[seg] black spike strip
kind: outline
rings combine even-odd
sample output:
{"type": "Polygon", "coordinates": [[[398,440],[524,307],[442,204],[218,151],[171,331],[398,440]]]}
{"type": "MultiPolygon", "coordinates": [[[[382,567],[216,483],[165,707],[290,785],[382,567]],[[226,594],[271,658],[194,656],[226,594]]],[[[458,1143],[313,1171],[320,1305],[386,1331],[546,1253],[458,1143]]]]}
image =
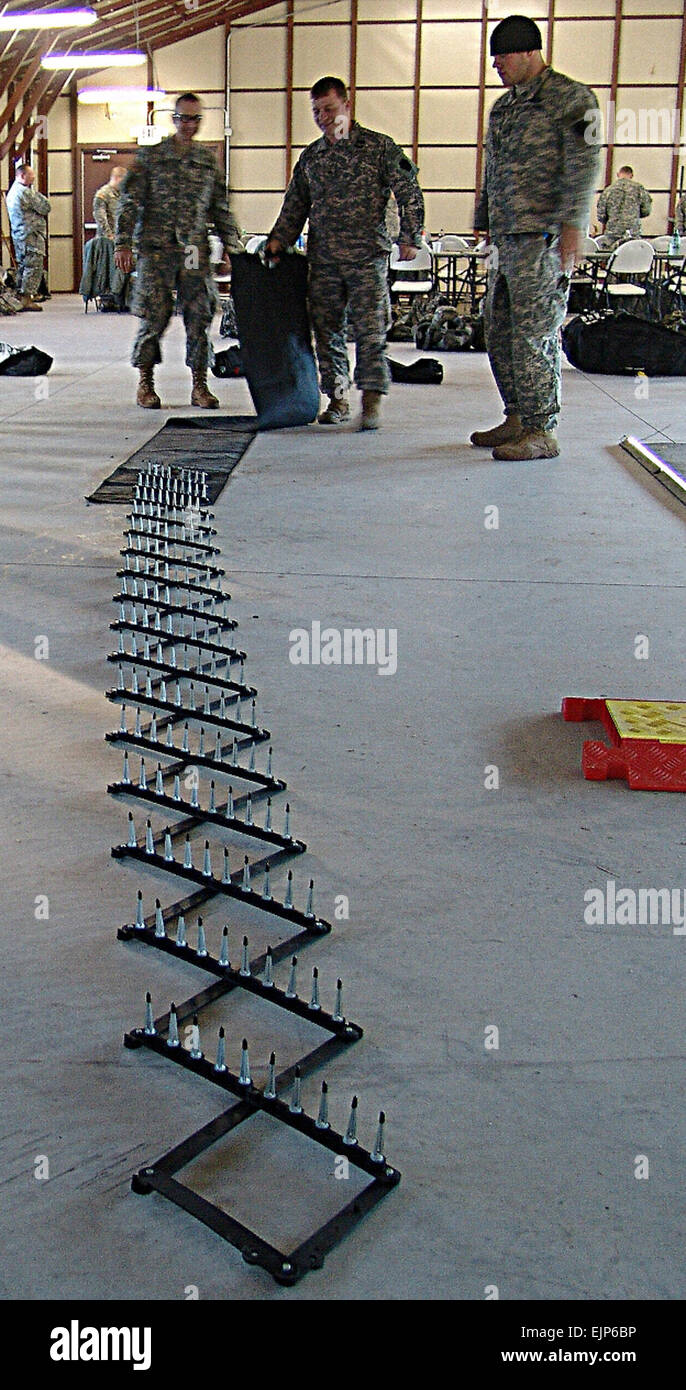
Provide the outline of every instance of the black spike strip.
{"type": "Polygon", "coordinates": [[[142,559],[156,560],[162,563],[172,564],[185,568],[201,570],[211,577],[216,578],[224,578],[227,574],[223,568],[207,564],[203,561],[196,561],[190,558],[175,556],[171,556],[160,551],[141,549],[126,546],[119,552],[123,557],[128,555],[142,559]]]}
{"type": "Polygon", "coordinates": [[[110,630],[118,632],[134,631],[155,641],[159,640],[164,645],[184,646],[194,646],[198,651],[203,650],[219,656],[229,656],[233,659],[246,659],[246,654],[233,647],[228,647],[221,643],[217,643],[198,637],[192,638],[187,634],[180,634],[165,632],[161,629],[146,627],[139,623],[120,619],[110,624],[110,630]]]}
{"type": "MultiPolygon", "coordinates": [[[[132,594],[120,593],[112,596],[112,602],[119,604],[133,604],[149,610],[158,611],[163,614],[171,613],[198,619],[206,625],[213,626],[227,630],[233,630],[239,626],[238,622],[223,615],[215,614],[207,610],[199,610],[181,604],[148,598],[132,594]]],[[[148,629],[148,631],[161,631],[161,629],[148,629]]]]}
{"type": "Polygon", "coordinates": [[[115,688],[105,692],[106,698],[115,704],[137,705],[147,708],[168,712],[176,716],[175,722],[182,720],[206,726],[210,724],[217,727],[235,730],[246,735],[251,742],[259,743],[271,740],[271,731],[259,727],[255,728],[244,723],[212,714],[203,714],[202,710],[193,710],[171,701],[163,701],[153,696],[148,696],[140,692],[135,694],[129,689],[120,690],[115,688]]]}
{"type": "MultiPolygon", "coordinates": [[[[267,830],[255,824],[249,825],[238,817],[229,817],[219,811],[211,811],[201,806],[193,807],[185,798],[178,801],[166,794],[157,793],[152,787],[142,788],[133,782],[129,783],[118,782],[107,785],[107,793],[116,796],[130,796],[185,815],[191,824],[213,823],[224,828],[280,847],[294,854],[304,853],[308,847],[305,842],[290,837],[286,837],[273,830],[267,830]]],[[[234,806],[248,799],[244,798],[234,798],[234,806]]],[[[254,794],[252,798],[254,805],[255,801],[254,794]]]]}
{"type": "MultiPolygon", "coordinates": [[[[165,577],[156,573],[147,573],[141,570],[125,569],[116,570],[116,577],[120,579],[135,578],[139,580],[146,580],[150,583],[166,584],[170,588],[183,589],[192,594],[195,593],[202,597],[220,599],[230,603],[232,596],[228,591],[222,589],[195,583],[191,580],[186,581],[185,578],[179,578],[165,577]]],[[[132,601],[134,596],[128,596],[132,601]]],[[[183,568],[182,564],[179,568],[183,568]]]]}
{"type": "MultiPolygon", "coordinates": [[[[162,769],[164,779],[177,773],[181,774],[188,765],[204,767],[226,776],[233,775],[236,779],[249,781],[273,794],[287,790],[287,782],[258,771],[244,768],[240,765],[216,760],[211,756],[190,752],[186,753],[177,747],[168,747],[165,743],[152,741],[143,735],[139,737],[132,733],[124,733],[117,731],[105,735],[105,740],[116,745],[128,745],[158,754],[175,760],[162,769]]],[[[251,740],[239,743],[239,748],[250,746],[251,740]]],[[[234,797],[235,805],[238,799],[234,797]]]]}
{"type": "MultiPolygon", "coordinates": [[[[206,877],[199,868],[185,868],[181,862],[167,860],[159,853],[148,854],[141,846],[132,847],[124,844],[112,847],[111,856],[118,859],[130,857],[164,872],[172,873],[200,886],[206,886],[210,892],[228,896],[271,915],[296,923],[313,934],[323,934],[331,930],[331,924],[314,916],[309,918],[298,908],[288,908],[273,898],[268,900],[254,889],[243,890],[238,883],[242,876],[242,868],[232,872],[230,882],[225,883],[214,875],[206,877]]],[[[251,875],[261,871],[267,862],[272,866],[278,862],[274,855],[250,865],[251,875]]]]}
{"type": "MultiPolygon", "coordinates": [[[[250,699],[257,698],[258,692],[256,688],[225,678],[208,674],[200,675],[199,669],[174,666],[145,657],[140,654],[136,656],[125,652],[114,652],[107,655],[107,661],[113,664],[130,665],[157,672],[172,679],[189,679],[200,681],[204,685],[212,685],[237,694],[242,698],[250,699]]],[[[190,647],[195,643],[188,643],[190,647]]]]}

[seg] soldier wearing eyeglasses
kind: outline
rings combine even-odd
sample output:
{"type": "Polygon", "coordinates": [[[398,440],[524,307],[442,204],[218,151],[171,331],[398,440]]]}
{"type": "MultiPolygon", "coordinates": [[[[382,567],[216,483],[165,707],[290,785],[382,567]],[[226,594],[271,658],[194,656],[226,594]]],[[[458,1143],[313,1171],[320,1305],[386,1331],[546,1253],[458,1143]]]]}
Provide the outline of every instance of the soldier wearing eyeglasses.
{"type": "Polygon", "coordinates": [[[161,361],[160,341],[174,310],[175,294],[183,316],[186,332],[186,362],[192,372],[191,405],[215,409],[219,403],[206,384],[209,359],[209,329],[218,302],[211,275],[209,232],[213,231],[223,244],[225,268],[230,250],[242,250],[237,227],[228,207],[226,188],[212,151],[194,141],[202,119],[202,103],[194,93],[186,92],[177,97],[173,117],[175,133],[157,145],[142,148],[123,182],[117,217],[115,241],[115,263],[126,274],[134,268],[133,251],[137,251],[135,311],[141,320],[131,359],[140,376],[136,403],[145,408],[160,408],[160,399],[154,387],[154,366],[161,361]]]}

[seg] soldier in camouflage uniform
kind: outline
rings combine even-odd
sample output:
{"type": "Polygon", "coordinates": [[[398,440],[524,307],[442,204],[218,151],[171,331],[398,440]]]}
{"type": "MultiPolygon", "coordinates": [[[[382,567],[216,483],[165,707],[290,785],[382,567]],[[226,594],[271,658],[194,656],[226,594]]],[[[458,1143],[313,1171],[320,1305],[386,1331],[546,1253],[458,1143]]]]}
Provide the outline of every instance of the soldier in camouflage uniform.
{"type": "Polygon", "coordinates": [[[686,231],[686,194],[678,200],[676,207],[675,220],[674,227],[681,237],[686,231]]]}
{"type": "Polygon", "coordinates": [[[602,234],[598,239],[598,244],[605,249],[614,249],[626,236],[641,237],[641,218],[649,216],[652,208],[652,197],[643,186],[633,180],[633,169],[629,166],[624,166],[618,170],[617,179],[599,195],[597,206],[597,217],[603,228],[602,234]]]}
{"type": "Polygon", "coordinates": [[[105,236],[109,240],[114,241],[116,224],[116,217],[121,191],[120,185],[126,174],[127,170],[122,166],[116,166],[112,169],[109,181],[95,192],[93,204],[93,214],[96,225],[97,234],[105,236]]]}
{"type": "Polygon", "coordinates": [[[389,136],[362,127],[351,119],[346,85],[336,77],[323,77],[310,91],[314,120],[324,134],[306,148],[298,159],[279,216],[267,241],[267,253],[275,256],[294,243],[308,219],[309,302],[317,349],[322,390],[331,399],[319,422],[338,423],[349,417],[349,366],[347,348],[347,324],[352,329],[356,344],[355,382],[362,393],[361,429],[379,428],[381,397],[388,392],[390,379],[385,349],[391,314],[388,287],[388,255],[391,244],[385,222],[390,193],[394,192],[400,215],[399,247],[402,259],[412,260],[421,241],[425,207],[412,162],[389,136]]]}
{"type": "Polygon", "coordinates": [[[186,362],[193,372],[192,405],[215,409],[219,403],[206,387],[209,352],[208,331],[218,302],[211,275],[208,230],[212,227],[223,244],[225,261],[229,250],[242,250],[238,230],[229,211],[225,186],[212,152],[193,141],[202,117],[202,106],[196,95],[186,92],[177,99],[174,116],[176,134],[157,145],[141,149],[122,186],[115,235],[115,264],[126,275],[133,267],[132,247],[138,251],[135,311],[142,320],[130,359],[141,375],[136,402],[146,408],[160,408],[160,400],[154,388],[153,367],[161,361],[160,341],[173,313],[175,292],[183,314],[187,341],[186,362]]]}
{"type": "Polygon", "coordinates": [[[487,347],[492,370],[504,404],[506,421],[495,429],[472,433],[472,444],[492,448],[496,459],[554,458],[560,451],[554,434],[560,410],[561,378],[559,331],[565,316],[571,272],[588,224],[591,199],[598,172],[598,150],[588,136],[598,101],[590,90],[543,64],[539,27],[527,18],[512,15],[497,26],[490,39],[494,65],[508,91],[492,106],[486,143],[485,178],[475,218],[475,229],[489,234],[493,249],[484,311],[487,347]]]}
{"type": "Polygon", "coordinates": [[[47,230],[47,214],[50,210],[50,201],[34,188],[35,172],[28,164],[22,164],[17,168],[15,180],[6,196],[6,200],[18,270],[18,292],[23,310],[41,312],[41,307],[34,301],[43,275],[47,230]]]}

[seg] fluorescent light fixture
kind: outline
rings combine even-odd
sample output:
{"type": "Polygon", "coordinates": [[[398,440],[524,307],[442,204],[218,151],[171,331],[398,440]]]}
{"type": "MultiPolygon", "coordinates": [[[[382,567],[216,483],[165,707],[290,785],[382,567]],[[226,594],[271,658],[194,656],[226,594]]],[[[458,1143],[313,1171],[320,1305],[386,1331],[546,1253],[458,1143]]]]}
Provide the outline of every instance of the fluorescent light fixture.
{"type": "Polygon", "coordinates": [[[65,54],[55,54],[43,58],[41,66],[46,69],[64,69],[71,70],[79,68],[112,67],[128,67],[139,66],[147,61],[147,54],[134,52],[130,53],[117,52],[119,53],[65,54]]]}
{"type": "Polygon", "coordinates": [[[78,102],[88,104],[115,104],[140,102],[149,103],[166,98],[166,92],[156,89],[148,89],[129,87],[93,87],[91,88],[84,88],[78,92],[78,102]]]}
{"type": "Polygon", "coordinates": [[[93,24],[97,18],[95,11],[85,8],[79,9],[47,10],[42,12],[29,10],[12,12],[5,10],[0,15],[0,31],[11,31],[85,27],[93,24]]]}

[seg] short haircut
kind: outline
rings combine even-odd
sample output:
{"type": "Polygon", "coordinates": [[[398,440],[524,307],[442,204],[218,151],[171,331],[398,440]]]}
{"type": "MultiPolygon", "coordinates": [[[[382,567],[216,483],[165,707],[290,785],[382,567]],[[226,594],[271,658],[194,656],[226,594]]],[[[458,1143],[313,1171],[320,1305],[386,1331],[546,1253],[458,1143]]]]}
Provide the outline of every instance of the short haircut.
{"type": "Polygon", "coordinates": [[[16,166],[16,173],[21,173],[32,170],[32,166],[28,163],[23,161],[16,166]]]}
{"type": "Polygon", "coordinates": [[[198,95],[187,90],[178,96],[175,103],[175,110],[178,109],[181,102],[190,102],[202,105],[201,101],[198,95]]]}
{"type": "Polygon", "coordinates": [[[333,76],[326,76],[319,79],[312,87],[310,91],[310,99],[314,100],[324,96],[332,89],[343,101],[347,101],[348,97],[348,93],[346,85],[341,79],[333,76]]]}
{"type": "Polygon", "coordinates": [[[628,165],[623,165],[618,171],[619,174],[624,173],[628,174],[631,177],[633,177],[634,171],[632,167],[628,165]]]}

